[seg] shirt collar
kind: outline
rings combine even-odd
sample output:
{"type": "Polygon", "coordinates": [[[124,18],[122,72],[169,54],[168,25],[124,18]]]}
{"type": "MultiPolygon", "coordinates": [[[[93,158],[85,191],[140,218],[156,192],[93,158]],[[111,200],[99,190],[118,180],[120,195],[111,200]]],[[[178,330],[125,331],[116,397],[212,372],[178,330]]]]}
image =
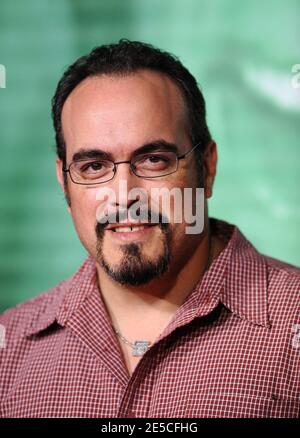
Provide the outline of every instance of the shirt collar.
{"type": "Polygon", "coordinates": [[[270,327],[268,307],[268,265],[263,255],[259,254],[252,244],[247,240],[237,227],[235,227],[227,249],[227,267],[224,274],[224,286],[221,293],[220,298],[223,304],[234,313],[241,318],[258,325],[266,327],[270,327]]]}
{"type": "Polygon", "coordinates": [[[220,303],[237,316],[251,323],[265,327],[270,327],[268,311],[268,274],[267,265],[263,256],[259,254],[249,241],[243,235],[236,226],[210,217],[210,226],[213,233],[226,240],[227,244],[220,254],[216,257],[210,267],[204,274],[201,280],[177,311],[170,323],[159,339],[166,337],[174,330],[187,324],[196,318],[204,317],[212,312],[220,303]]]}
{"type": "Polygon", "coordinates": [[[29,336],[36,334],[46,329],[55,323],[65,327],[67,321],[74,312],[80,309],[85,303],[89,296],[97,290],[98,294],[97,273],[95,263],[90,255],[74,275],[69,279],[61,283],[55,287],[55,293],[52,288],[44,297],[44,303],[40,308],[37,316],[33,320],[31,325],[26,331],[26,335],[29,336]]]}
{"type": "MultiPolygon", "coordinates": [[[[210,218],[211,227],[214,233],[228,240],[227,245],[214,261],[201,280],[176,313],[172,323],[168,326],[168,332],[187,323],[196,317],[207,315],[221,302],[224,306],[239,317],[253,323],[266,327],[270,327],[268,312],[267,265],[263,256],[259,254],[249,241],[242,234],[237,227],[220,220],[210,218]]],[[[32,335],[44,330],[54,323],[64,326],[72,314],[85,304],[88,297],[93,293],[99,293],[95,261],[89,256],[74,276],[58,285],[56,294],[48,294],[38,314],[27,331],[26,335],[32,335]]]]}

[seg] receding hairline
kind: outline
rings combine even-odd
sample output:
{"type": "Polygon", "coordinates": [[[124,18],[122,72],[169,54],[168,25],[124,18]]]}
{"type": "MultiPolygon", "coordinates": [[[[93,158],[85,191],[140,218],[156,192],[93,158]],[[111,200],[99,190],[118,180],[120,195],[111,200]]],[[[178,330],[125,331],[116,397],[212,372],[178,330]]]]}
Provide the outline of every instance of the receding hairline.
{"type": "Polygon", "coordinates": [[[61,131],[63,139],[65,144],[65,136],[64,136],[62,119],[65,106],[69,99],[69,98],[73,98],[76,93],[81,91],[81,87],[85,87],[86,83],[91,80],[104,78],[105,79],[114,79],[119,80],[124,78],[125,79],[131,76],[136,76],[143,72],[149,74],[150,72],[150,77],[153,76],[162,79],[169,84],[170,84],[172,89],[176,91],[175,110],[181,111],[179,115],[188,136],[190,137],[191,124],[189,118],[189,112],[188,107],[184,93],[179,84],[169,75],[162,71],[149,68],[140,68],[132,71],[116,72],[109,72],[97,73],[87,76],[80,81],[73,89],[66,98],[62,106],[61,113],[61,131]]]}
{"type": "MultiPolygon", "coordinates": [[[[182,89],[179,84],[176,80],[166,73],[157,69],[147,68],[138,68],[134,70],[111,72],[103,72],[88,75],[84,78],[73,88],[64,101],[61,110],[61,123],[62,121],[62,116],[65,105],[69,98],[81,90],[81,88],[85,86],[87,81],[94,79],[117,79],[115,80],[125,79],[132,76],[136,76],[140,73],[147,73],[165,80],[172,85],[173,89],[177,90],[176,94],[177,98],[176,104],[178,109],[182,111],[182,116],[188,132],[189,133],[191,128],[191,124],[189,118],[189,112],[187,103],[186,98],[182,89]]],[[[63,133],[63,125],[62,127],[62,135],[63,133]]]]}

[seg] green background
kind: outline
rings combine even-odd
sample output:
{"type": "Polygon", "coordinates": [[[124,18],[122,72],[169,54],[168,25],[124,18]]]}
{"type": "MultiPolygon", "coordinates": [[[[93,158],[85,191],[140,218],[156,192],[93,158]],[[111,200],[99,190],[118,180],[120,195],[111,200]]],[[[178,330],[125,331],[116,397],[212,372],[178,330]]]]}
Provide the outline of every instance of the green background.
{"type": "Polygon", "coordinates": [[[62,195],[56,182],[54,166],[54,137],[50,115],[50,101],[57,82],[66,66],[99,44],[117,41],[121,36],[148,42],[175,53],[197,78],[207,101],[208,123],[219,148],[219,167],[213,198],[210,202],[210,214],[237,224],[246,236],[261,252],[294,264],[300,264],[299,141],[300,88],[292,88],[292,65],[300,63],[300,2],[295,0],[176,0],[112,0],[108,1],[76,0],[0,0],[0,63],[6,66],[6,89],[0,89],[0,141],[1,149],[0,172],[1,207],[0,230],[0,309],[4,309],[39,293],[72,274],[86,255],[75,233],[62,195]]]}

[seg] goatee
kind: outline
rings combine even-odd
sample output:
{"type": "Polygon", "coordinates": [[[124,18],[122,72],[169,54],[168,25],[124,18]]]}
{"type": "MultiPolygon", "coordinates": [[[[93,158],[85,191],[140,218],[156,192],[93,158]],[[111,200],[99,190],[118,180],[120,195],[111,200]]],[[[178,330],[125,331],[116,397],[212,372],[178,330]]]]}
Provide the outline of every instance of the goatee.
{"type": "Polygon", "coordinates": [[[152,280],[162,275],[168,270],[171,259],[171,249],[172,235],[169,223],[164,220],[160,214],[158,225],[161,229],[162,249],[162,253],[153,260],[147,257],[143,254],[143,246],[145,243],[141,242],[124,244],[120,245],[120,250],[123,253],[121,261],[116,268],[106,259],[103,250],[103,242],[106,224],[102,224],[97,222],[96,226],[97,244],[97,261],[111,278],[119,284],[131,286],[140,286],[148,283],[152,280]]]}

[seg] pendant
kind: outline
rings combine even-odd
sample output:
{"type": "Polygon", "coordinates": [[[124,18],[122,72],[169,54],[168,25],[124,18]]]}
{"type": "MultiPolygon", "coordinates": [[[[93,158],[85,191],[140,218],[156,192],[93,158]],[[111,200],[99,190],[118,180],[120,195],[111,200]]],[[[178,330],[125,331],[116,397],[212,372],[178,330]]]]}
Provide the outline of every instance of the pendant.
{"type": "Polygon", "coordinates": [[[143,355],[148,349],[150,345],[150,342],[146,341],[135,341],[133,348],[132,355],[133,356],[138,357],[143,356],[143,355]]]}

